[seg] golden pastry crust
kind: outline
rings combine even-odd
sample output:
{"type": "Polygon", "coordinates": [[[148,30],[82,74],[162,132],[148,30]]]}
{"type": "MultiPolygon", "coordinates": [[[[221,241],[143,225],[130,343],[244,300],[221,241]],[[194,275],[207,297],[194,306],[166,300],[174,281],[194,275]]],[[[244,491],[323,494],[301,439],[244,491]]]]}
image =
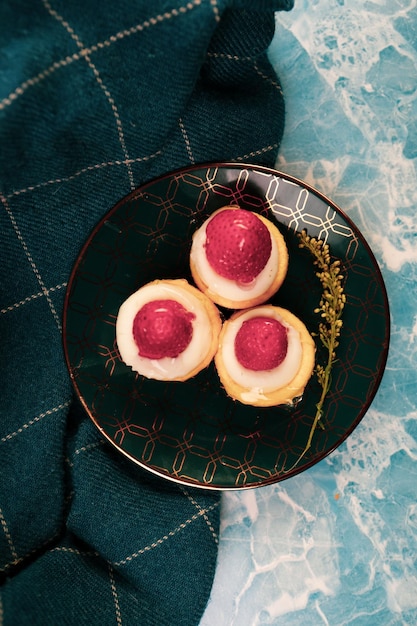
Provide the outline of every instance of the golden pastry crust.
{"type": "MultiPolygon", "coordinates": [[[[238,384],[230,375],[225,367],[222,354],[222,342],[228,327],[228,320],[224,322],[219,339],[219,347],[215,359],[215,363],[220,380],[227,394],[232,398],[245,404],[264,407],[282,405],[291,405],[296,398],[302,396],[306,385],[311,377],[315,363],[315,343],[303,322],[296,316],[288,310],[271,305],[267,305],[262,308],[269,308],[274,311],[288,324],[299,333],[302,349],[302,355],[299,368],[295,376],[287,385],[268,392],[264,392],[258,397],[249,399],[251,390],[238,384]]],[[[237,319],[247,311],[237,311],[230,317],[230,321],[237,319]]]]}
{"type": "MultiPolygon", "coordinates": [[[[193,279],[198,288],[214,302],[220,306],[231,309],[247,309],[265,302],[276,293],[281,286],[287,274],[289,259],[288,250],[283,236],[277,227],[269,220],[260,214],[256,214],[259,219],[265,224],[278,250],[278,264],[275,276],[269,288],[261,294],[259,296],[237,301],[221,295],[213,291],[204,281],[198,271],[192,258],[190,256],[190,268],[193,279]]],[[[211,217],[226,209],[237,209],[237,206],[225,206],[213,213],[211,217]]]]}
{"type": "MultiPolygon", "coordinates": [[[[210,333],[210,341],[204,358],[192,369],[185,374],[165,379],[160,377],[158,380],[176,381],[183,382],[197,375],[203,369],[209,365],[218,349],[218,340],[221,329],[222,323],[219,311],[213,302],[196,288],[188,283],[187,279],[158,279],[144,285],[140,289],[150,286],[166,286],[170,287],[175,291],[188,293],[195,299],[204,310],[208,318],[209,323],[202,328],[195,328],[194,332],[200,332],[206,338],[210,333]]],[[[132,369],[143,375],[147,376],[134,366],[129,364],[132,369]]],[[[118,326],[116,323],[116,337],[118,333],[118,326]]]]}
{"type": "Polygon", "coordinates": [[[200,291],[191,285],[184,279],[164,281],[170,283],[181,283],[182,288],[183,288],[191,293],[200,301],[208,316],[210,323],[209,328],[203,329],[205,333],[211,332],[211,342],[205,358],[191,371],[185,376],[174,379],[180,381],[185,381],[197,375],[202,370],[208,366],[213,359],[218,349],[219,336],[222,328],[222,323],[219,311],[212,301],[200,291]]]}

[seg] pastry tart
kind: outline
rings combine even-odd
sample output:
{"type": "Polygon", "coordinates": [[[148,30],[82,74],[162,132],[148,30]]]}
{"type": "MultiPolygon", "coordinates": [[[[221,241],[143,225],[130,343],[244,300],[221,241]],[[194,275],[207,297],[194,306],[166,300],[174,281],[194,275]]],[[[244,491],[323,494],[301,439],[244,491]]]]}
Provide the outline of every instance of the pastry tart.
{"type": "Polygon", "coordinates": [[[209,364],[217,351],[221,322],[219,311],[211,300],[184,279],[156,280],[143,286],[122,303],[118,313],[116,324],[116,337],[118,349],[122,359],[131,369],[147,378],[165,381],[184,381],[194,376],[209,364]]]}
{"type": "Polygon", "coordinates": [[[226,206],[213,213],[194,234],[190,254],[190,267],[193,278],[199,289],[218,305],[232,309],[243,309],[266,302],[280,287],[284,280],[288,269],[288,252],[284,238],[276,226],[269,220],[257,213],[234,206],[226,206]]]}
{"type": "Polygon", "coordinates": [[[271,305],[263,305],[246,310],[235,312],[223,325],[219,340],[219,347],[214,360],[221,382],[229,396],[245,404],[257,406],[291,405],[302,396],[306,385],[312,374],[315,361],[315,344],[305,325],[292,313],[285,309],[271,305]]]}

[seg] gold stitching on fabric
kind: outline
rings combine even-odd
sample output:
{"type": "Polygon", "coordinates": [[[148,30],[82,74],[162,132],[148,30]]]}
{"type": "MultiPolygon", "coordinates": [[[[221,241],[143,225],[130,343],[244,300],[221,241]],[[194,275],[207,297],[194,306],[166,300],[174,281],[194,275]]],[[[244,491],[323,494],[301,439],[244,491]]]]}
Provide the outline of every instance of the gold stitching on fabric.
{"type": "MultiPolygon", "coordinates": [[[[4,314],[12,311],[36,299],[45,295],[45,292],[42,291],[27,297],[22,300],[18,302],[8,306],[0,310],[0,314],[4,314]]],[[[47,289],[48,293],[61,289],[66,287],[68,283],[65,282],[47,289]]]]}
{"type": "Polygon", "coordinates": [[[258,75],[264,80],[270,84],[277,89],[280,94],[283,95],[282,89],[280,85],[277,81],[263,73],[256,63],[255,62],[254,67],[254,68],[258,75]]]}
{"type": "Polygon", "coordinates": [[[5,197],[0,193],[0,199],[3,204],[11,222],[16,235],[22,246],[29,263],[47,300],[50,309],[57,325],[59,331],[61,332],[62,330],[60,319],[57,313],[48,291],[44,283],[40,273],[35,263],[26,243],[18,226],[15,218],[9,206],[5,197]]]}
{"type": "Polygon", "coordinates": [[[186,147],[188,156],[192,164],[195,164],[195,160],[192,152],[191,145],[189,139],[188,134],[183,123],[183,122],[182,118],[179,118],[179,124],[180,128],[186,147]]]}
{"type": "Polygon", "coordinates": [[[234,55],[226,53],[214,52],[208,52],[207,55],[208,58],[224,59],[236,61],[249,62],[253,62],[253,66],[256,72],[262,79],[270,84],[279,91],[280,94],[283,95],[282,89],[280,84],[275,80],[266,74],[261,70],[256,62],[254,62],[254,58],[250,56],[244,56],[234,55]]]}
{"type": "MultiPolygon", "coordinates": [[[[204,511],[203,516],[211,533],[216,544],[220,543],[219,542],[219,538],[207,514],[204,511]]],[[[184,493],[191,503],[196,507],[198,511],[203,511],[203,510],[198,503],[185,488],[182,488],[183,493],[184,493]]]]}
{"type": "Polygon", "coordinates": [[[205,509],[201,509],[194,515],[190,518],[183,522],[176,528],[154,542],[121,560],[112,564],[116,567],[127,564],[139,556],[163,544],[165,541],[174,536],[186,528],[190,524],[202,516],[203,516],[218,506],[220,502],[218,502],[205,509]]]}
{"type": "Polygon", "coordinates": [[[80,556],[96,557],[100,557],[100,554],[96,551],[82,551],[78,549],[68,547],[60,546],[56,546],[49,551],[50,553],[55,552],[61,552],[68,553],[80,556]]]}
{"type": "MultiPolygon", "coordinates": [[[[104,83],[99,72],[88,54],[83,54],[84,57],[88,65],[92,71],[99,86],[104,93],[112,109],[116,124],[119,140],[125,159],[129,159],[129,155],[126,146],[123,128],[118,109],[114,99],[106,85],[104,83]]],[[[55,18],[65,29],[70,35],[80,49],[84,50],[85,48],[82,42],[71,26],[69,24],[57,11],[52,8],[48,0],[43,0],[43,4],[53,18],[55,18]]],[[[135,187],[134,183],[132,170],[129,162],[127,165],[128,177],[132,191],[135,187]]]]}
{"type": "Polygon", "coordinates": [[[121,166],[126,165],[128,161],[130,164],[144,162],[148,161],[162,154],[162,150],[157,150],[156,152],[146,156],[133,158],[126,160],[118,160],[99,163],[81,169],[73,174],[66,177],[48,180],[13,192],[6,196],[7,199],[26,193],[31,192],[43,187],[56,184],[60,184],[71,181],[75,179],[82,174],[107,167],[116,166],[121,166]]]}
{"type": "Polygon", "coordinates": [[[68,401],[53,408],[41,413],[32,419],[28,422],[24,424],[15,431],[1,438],[0,442],[3,443],[10,440],[27,429],[31,426],[40,421],[44,418],[68,407],[71,403],[71,401],[68,401]]]}
{"type": "Polygon", "coordinates": [[[4,517],[1,508],[0,510],[0,523],[2,527],[5,536],[11,553],[14,560],[12,564],[17,562],[18,560],[18,555],[13,542],[8,526],[4,517]]]}
{"type": "Polygon", "coordinates": [[[279,143],[274,143],[252,152],[246,154],[241,156],[237,156],[235,160],[238,161],[244,161],[250,157],[257,156],[264,154],[279,147],[279,143]]]}
{"type": "Polygon", "coordinates": [[[48,68],[41,72],[36,76],[25,81],[5,98],[0,103],[0,110],[2,110],[9,106],[30,87],[35,86],[40,82],[45,79],[59,69],[81,58],[80,53],[74,53],[73,55],[65,57],[64,59],[55,62],[48,68]]]}
{"type": "Polygon", "coordinates": [[[116,621],[119,626],[122,624],[121,614],[118,595],[114,575],[114,571],[112,565],[108,562],[108,567],[109,573],[110,583],[112,594],[114,600],[116,617],[116,621]]]}
{"type": "Polygon", "coordinates": [[[208,52],[206,57],[213,58],[224,59],[237,61],[252,62],[254,61],[254,58],[250,56],[245,56],[233,55],[228,53],[214,52],[208,52]]]}
{"type": "Polygon", "coordinates": [[[55,71],[99,50],[110,46],[114,43],[132,35],[139,33],[156,24],[188,12],[201,5],[202,0],[193,0],[184,6],[166,13],[156,16],[132,27],[119,32],[105,40],[74,54],[53,63],[47,68],[35,76],[25,81],[5,98],[0,103],[0,111],[9,106],[30,87],[34,86],[49,76],[55,71]]]}
{"type": "Polygon", "coordinates": [[[74,455],[78,455],[83,452],[85,452],[100,446],[104,445],[105,441],[103,440],[99,440],[101,441],[94,442],[81,447],[75,450],[74,455]]]}
{"type": "Polygon", "coordinates": [[[0,573],[5,572],[13,566],[17,565],[23,562],[27,558],[31,556],[41,550],[60,536],[61,531],[59,531],[49,538],[39,546],[38,546],[27,553],[23,556],[16,559],[16,560],[6,564],[3,568],[0,569],[0,573]]]}
{"type": "MultiPolygon", "coordinates": [[[[105,444],[105,440],[104,439],[97,442],[94,442],[86,445],[79,448],[74,451],[74,456],[81,454],[83,452],[87,452],[105,444]]],[[[67,456],[65,460],[69,467],[74,467],[74,462],[68,457],[67,456]]]]}
{"type": "Polygon", "coordinates": [[[213,9],[214,16],[217,23],[220,22],[220,16],[218,7],[217,2],[217,0],[210,0],[210,3],[213,9]]]}

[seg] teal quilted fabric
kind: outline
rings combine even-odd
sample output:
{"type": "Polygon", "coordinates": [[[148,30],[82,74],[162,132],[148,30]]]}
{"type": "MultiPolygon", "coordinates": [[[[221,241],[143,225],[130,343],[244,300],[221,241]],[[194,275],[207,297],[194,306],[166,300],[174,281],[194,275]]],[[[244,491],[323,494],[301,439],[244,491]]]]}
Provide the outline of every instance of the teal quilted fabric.
{"type": "Polygon", "coordinates": [[[220,494],[176,485],[149,474],[118,454],[100,435],[73,394],[62,350],[62,310],[67,281],[80,249],[93,226],[122,196],[158,175],[189,164],[216,161],[240,161],[273,166],[284,127],[284,102],[279,82],[265,55],[274,31],[274,10],[290,10],[293,0],[260,1],[204,0],[2,0],[0,7],[0,523],[0,625],[140,624],[157,626],[198,624],[209,597],[217,559],[220,494]]]}

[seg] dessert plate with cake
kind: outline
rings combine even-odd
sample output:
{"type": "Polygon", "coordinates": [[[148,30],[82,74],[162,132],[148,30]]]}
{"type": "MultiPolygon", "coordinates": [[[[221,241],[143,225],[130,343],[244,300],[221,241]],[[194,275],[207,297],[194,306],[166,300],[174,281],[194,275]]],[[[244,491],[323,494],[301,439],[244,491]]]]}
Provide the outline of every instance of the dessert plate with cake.
{"type": "Polygon", "coordinates": [[[97,225],[81,251],[68,283],[64,311],[64,350],[73,385],[87,413],[107,441],[135,463],[166,479],[208,489],[240,489],[272,484],[299,473],[324,458],[347,438],[367,411],[378,388],[386,364],[389,342],[389,307],[382,275],[370,248],[353,222],[330,200],[305,183],[280,172],[259,166],[223,163],[194,166],[173,172],[147,183],[121,200],[97,225]],[[329,246],[330,257],[341,265],[345,306],[320,423],[309,441],[322,389],[319,373],[329,358],[321,336],[323,289],[312,254],[299,244],[301,232],[329,246]]]}

